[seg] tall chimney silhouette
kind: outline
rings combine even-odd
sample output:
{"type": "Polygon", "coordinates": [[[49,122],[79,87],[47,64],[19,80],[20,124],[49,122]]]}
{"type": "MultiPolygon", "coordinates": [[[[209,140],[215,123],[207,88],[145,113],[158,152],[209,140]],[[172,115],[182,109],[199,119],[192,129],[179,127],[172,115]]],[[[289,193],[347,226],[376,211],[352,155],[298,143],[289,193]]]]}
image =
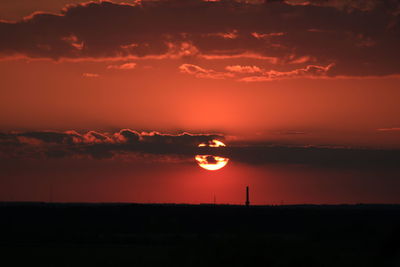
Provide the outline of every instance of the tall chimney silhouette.
{"type": "Polygon", "coordinates": [[[245,204],[247,207],[250,206],[249,195],[249,186],[246,186],[246,200],[245,204]]]}

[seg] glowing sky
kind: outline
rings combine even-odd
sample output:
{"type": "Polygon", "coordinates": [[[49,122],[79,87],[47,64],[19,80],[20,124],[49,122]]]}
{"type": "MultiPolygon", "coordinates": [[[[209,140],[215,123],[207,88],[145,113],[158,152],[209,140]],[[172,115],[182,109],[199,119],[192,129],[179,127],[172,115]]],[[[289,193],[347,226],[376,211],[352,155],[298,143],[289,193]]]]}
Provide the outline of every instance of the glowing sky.
{"type": "Polygon", "coordinates": [[[257,202],[264,203],[289,199],[293,202],[400,202],[399,182],[395,177],[399,175],[400,123],[399,89],[400,75],[400,6],[397,0],[375,1],[371,0],[247,1],[159,0],[92,2],[73,0],[2,0],[0,4],[0,156],[2,160],[0,174],[0,200],[47,200],[50,177],[60,177],[55,187],[65,187],[66,180],[71,179],[71,188],[60,193],[60,201],[204,202],[209,200],[208,195],[190,194],[196,186],[208,191],[218,191],[226,202],[241,202],[243,196],[237,194],[248,184],[259,187],[257,202]],[[195,165],[194,156],[199,152],[196,145],[214,138],[222,140],[228,147],[215,153],[230,158],[229,164],[217,174],[204,173],[195,165]],[[120,165],[123,170],[105,172],[107,177],[94,170],[103,165],[110,170],[120,165]],[[86,197],[79,192],[88,187],[97,189],[96,193],[86,197]],[[131,191],[121,192],[124,183],[131,185],[131,191]],[[23,170],[17,167],[22,164],[28,168],[23,170]],[[169,189],[161,194],[161,187],[169,189]]]}

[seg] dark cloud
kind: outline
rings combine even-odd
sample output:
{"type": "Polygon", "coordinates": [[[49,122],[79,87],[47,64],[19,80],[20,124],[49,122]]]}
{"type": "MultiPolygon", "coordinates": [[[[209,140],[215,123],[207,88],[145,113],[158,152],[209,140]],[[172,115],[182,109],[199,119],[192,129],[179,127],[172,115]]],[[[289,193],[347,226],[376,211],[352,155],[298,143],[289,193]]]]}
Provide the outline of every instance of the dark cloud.
{"type": "Polygon", "coordinates": [[[111,158],[115,155],[129,153],[139,153],[178,155],[187,155],[195,153],[198,144],[216,139],[224,139],[223,135],[213,134],[196,134],[184,133],[175,135],[171,134],[163,134],[156,132],[145,132],[139,133],[129,129],[124,129],[114,133],[102,133],[91,131],[84,134],[80,134],[74,131],[61,132],[49,131],[22,132],[8,133],[0,133],[0,155],[7,157],[50,157],[89,156],[95,158],[111,158]]]}
{"type": "Polygon", "coordinates": [[[115,135],[120,139],[118,140],[120,140],[127,143],[135,143],[139,142],[140,136],[138,133],[129,129],[124,129],[115,135]]]}
{"type": "Polygon", "coordinates": [[[370,11],[374,9],[380,8],[385,10],[389,13],[395,12],[399,11],[400,7],[400,2],[397,0],[382,0],[376,1],[378,0],[284,0],[286,3],[294,5],[314,5],[319,6],[334,7],[342,10],[346,10],[350,12],[355,9],[366,11],[370,11]]]}
{"type": "Polygon", "coordinates": [[[74,139],[76,138],[80,139],[81,137],[78,133],[74,132],[68,132],[64,133],[58,132],[45,131],[41,132],[32,132],[16,133],[15,135],[18,137],[24,137],[29,138],[36,139],[43,142],[50,143],[74,143],[74,139]]]}
{"type": "Polygon", "coordinates": [[[217,162],[217,161],[214,156],[210,156],[212,155],[206,157],[206,159],[207,163],[210,164],[216,164],[217,162]]]}
{"type": "Polygon", "coordinates": [[[343,168],[360,168],[364,169],[377,168],[391,168],[400,169],[400,150],[380,150],[370,149],[348,148],[326,147],[295,147],[273,146],[254,146],[252,147],[231,148],[227,154],[232,160],[252,164],[296,164],[318,166],[322,167],[343,168]]]}
{"type": "MultiPolygon", "coordinates": [[[[154,159],[158,157],[162,161],[171,158],[178,158],[186,160],[192,160],[196,154],[226,157],[232,161],[250,164],[298,164],[329,168],[361,168],[365,169],[378,168],[399,169],[400,150],[391,150],[348,148],[305,146],[286,146],[257,143],[247,146],[236,144],[224,147],[197,147],[201,143],[209,143],[214,139],[224,140],[224,136],[215,134],[193,134],[185,133],[173,135],[154,132],[146,132],[140,133],[128,129],[124,129],[116,133],[100,133],[93,131],[82,134],[73,131],[63,132],[42,132],[0,133],[0,158],[54,158],[77,157],[87,157],[95,159],[117,159],[124,156],[134,156],[143,160],[150,157],[154,159]]],[[[295,132],[290,134],[304,134],[295,132]]]]}
{"type": "Polygon", "coordinates": [[[287,63],[297,61],[293,58],[309,58],[311,62],[302,65],[300,60],[294,70],[303,69],[309,65],[326,66],[333,64],[326,74],[328,76],[371,76],[394,75],[400,73],[400,52],[399,1],[395,0],[374,1],[370,0],[354,0],[338,1],[334,0],[288,1],[241,1],[162,0],[158,1],[142,1],[137,4],[117,4],[109,2],[91,3],[68,6],[59,14],[36,13],[18,22],[0,22],[0,53],[1,57],[24,56],[33,58],[68,59],[150,57],[162,58],[171,57],[203,57],[208,58],[249,56],[262,59],[270,59],[268,63],[276,62],[273,70],[280,72],[289,72],[293,70],[287,63]]]}

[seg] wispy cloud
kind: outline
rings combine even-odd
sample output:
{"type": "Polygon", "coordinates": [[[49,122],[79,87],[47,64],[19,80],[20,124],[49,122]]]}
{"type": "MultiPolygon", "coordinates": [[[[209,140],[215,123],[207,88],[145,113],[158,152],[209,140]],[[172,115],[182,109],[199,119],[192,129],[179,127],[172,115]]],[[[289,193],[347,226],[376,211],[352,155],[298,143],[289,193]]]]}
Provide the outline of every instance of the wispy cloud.
{"type": "Polygon", "coordinates": [[[245,66],[237,65],[233,65],[231,66],[226,66],[225,68],[227,71],[239,73],[261,73],[262,71],[262,69],[256,66],[245,66]]]}
{"type": "Polygon", "coordinates": [[[391,128],[378,128],[377,131],[380,132],[393,132],[400,133],[400,127],[393,127],[391,128]]]}
{"type": "Polygon", "coordinates": [[[249,76],[241,78],[240,81],[247,82],[255,82],[268,81],[288,79],[299,78],[314,78],[327,77],[328,71],[334,64],[330,64],[326,66],[309,65],[303,68],[291,70],[292,71],[280,71],[272,70],[266,71],[256,76],[249,76]]]}
{"type": "Polygon", "coordinates": [[[133,63],[126,63],[118,65],[109,65],[108,64],[107,69],[126,70],[130,70],[135,68],[137,64],[132,62],[133,63]]]}
{"type": "Polygon", "coordinates": [[[86,78],[96,78],[100,77],[100,75],[95,73],[83,73],[82,76],[86,78]]]}
{"type": "Polygon", "coordinates": [[[230,77],[234,77],[234,74],[227,72],[219,72],[211,69],[207,69],[191,64],[182,64],[179,68],[180,72],[187,74],[192,75],[198,78],[219,79],[224,79],[230,77]]]}
{"type": "Polygon", "coordinates": [[[215,71],[217,70],[203,68],[199,66],[191,64],[182,64],[179,68],[182,73],[192,75],[198,78],[206,78],[219,79],[232,78],[242,82],[261,82],[287,79],[302,78],[315,78],[326,77],[329,70],[334,64],[330,64],[326,66],[309,65],[305,67],[288,71],[265,70],[265,69],[255,66],[243,66],[239,65],[227,66],[224,71],[215,71]]]}

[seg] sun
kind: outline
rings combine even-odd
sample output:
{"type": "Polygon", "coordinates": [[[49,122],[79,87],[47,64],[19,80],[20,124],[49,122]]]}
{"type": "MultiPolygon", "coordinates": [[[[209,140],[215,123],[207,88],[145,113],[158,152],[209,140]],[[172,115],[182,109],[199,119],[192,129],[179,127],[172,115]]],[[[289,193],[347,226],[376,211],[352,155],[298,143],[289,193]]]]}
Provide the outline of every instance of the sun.
{"type": "Polygon", "coordinates": [[[196,155],[196,157],[195,158],[199,166],[207,170],[213,171],[218,170],[224,167],[225,167],[229,160],[228,158],[221,157],[209,155],[196,155]]]}
{"type": "MultiPolygon", "coordinates": [[[[213,171],[218,170],[224,167],[225,167],[229,160],[228,158],[218,156],[210,155],[196,155],[195,158],[197,162],[200,167],[210,171],[213,171]]],[[[197,146],[201,147],[225,147],[226,145],[222,142],[218,140],[212,140],[205,143],[202,143],[197,146]]]]}
{"type": "Polygon", "coordinates": [[[225,147],[226,145],[222,142],[218,140],[214,139],[214,140],[209,141],[205,143],[202,143],[197,146],[202,147],[207,147],[205,146],[212,147],[225,147]]]}

